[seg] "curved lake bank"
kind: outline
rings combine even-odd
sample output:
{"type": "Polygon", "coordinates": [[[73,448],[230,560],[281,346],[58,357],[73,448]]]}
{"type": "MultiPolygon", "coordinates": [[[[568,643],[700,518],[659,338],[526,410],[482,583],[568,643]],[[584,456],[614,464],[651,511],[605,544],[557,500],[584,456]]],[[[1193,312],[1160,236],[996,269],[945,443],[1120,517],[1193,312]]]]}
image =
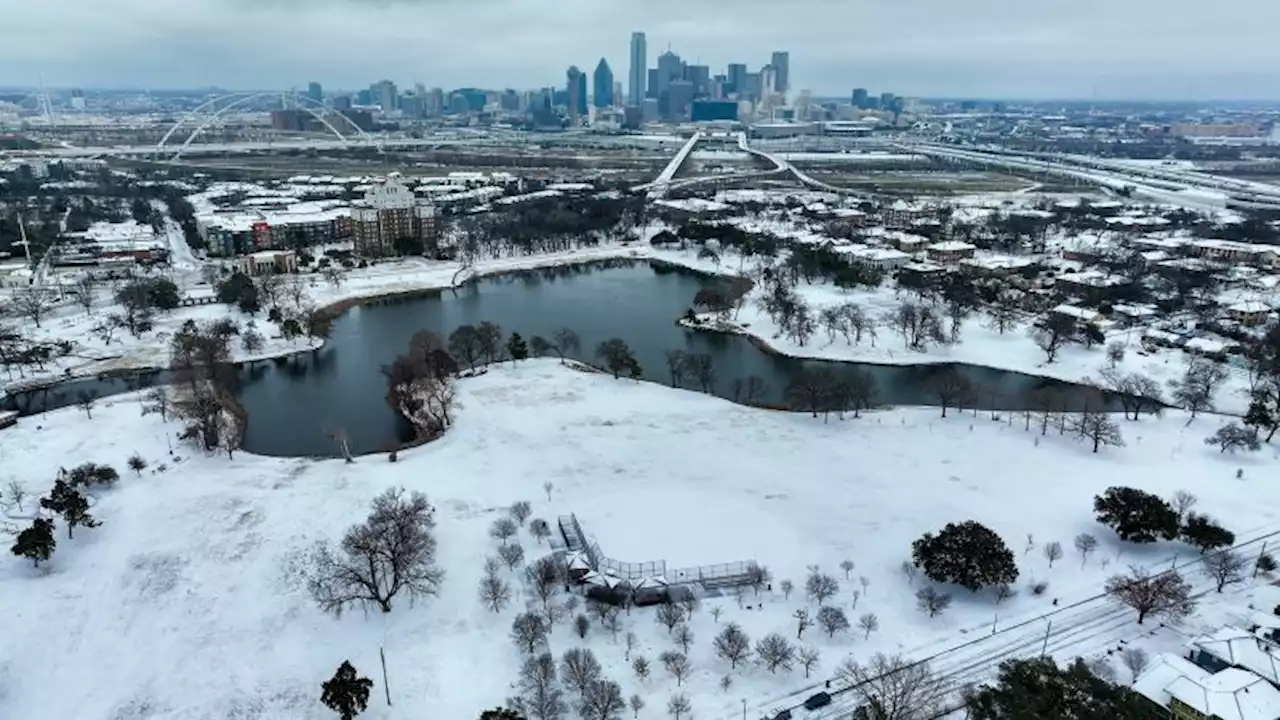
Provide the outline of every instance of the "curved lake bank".
{"type": "MultiPolygon", "coordinates": [[[[689,330],[676,324],[698,291],[717,282],[713,277],[640,260],[544,268],[478,278],[455,290],[435,290],[366,301],[348,309],[335,320],[330,340],[318,351],[248,364],[238,372],[237,396],[249,414],[244,450],[271,456],[338,455],[325,430],[338,425],[347,431],[353,453],[386,451],[412,438],[412,432],[385,402],[386,387],[380,369],[406,348],[411,334],[423,329],[446,335],[459,325],[489,320],[528,339],[535,335],[552,336],[558,328],[569,327],[581,336],[583,351],[578,358],[589,362],[599,341],[620,336],[632,347],[647,380],[669,384],[664,352],[672,350],[710,354],[714,360],[717,395],[732,399],[734,379],[757,375],[769,385],[765,403],[781,404],[784,387],[804,368],[859,366],[875,378],[878,405],[936,405],[927,387],[929,379],[949,367],[957,367],[984,390],[981,406],[1020,410],[1023,392],[1043,384],[1079,390],[1081,386],[1010,371],[963,365],[880,365],[797,359],[763,351],[747,336],[689,330]]],[[[95,390],[103,397],[167,379],[163,371],[141,377],[74,381],[16,400],[28,412],[69,405],[80,390],[95,390]]]]}

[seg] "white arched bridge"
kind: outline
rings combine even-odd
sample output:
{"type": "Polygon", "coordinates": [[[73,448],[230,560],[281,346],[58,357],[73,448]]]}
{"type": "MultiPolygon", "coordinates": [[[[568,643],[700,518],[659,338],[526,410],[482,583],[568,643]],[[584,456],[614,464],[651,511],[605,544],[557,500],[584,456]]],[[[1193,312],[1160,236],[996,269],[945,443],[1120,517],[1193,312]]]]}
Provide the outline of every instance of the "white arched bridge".
{"type": "Polygon", "coordinates": [[[226,113],[264,99],[280,98],[282,108],[298,109],[306,113],[317,121],[342,144],[347,145],[365,142],[371,145],[378,144],[374,137],[367,133],[346,115],[310,97],[293,92],[288,93],[268,92],[244,92],[218,96],[208,100],[189,111],[166,132],[154,149],[155,155],[175,162],[201,134],[224,119],[226,113]],[[169,141],[184,127],[189,129],[187,136],[175,150],[169,141]],[[346,127],[346,133],[339,129],[339,125],[346,127]]]}

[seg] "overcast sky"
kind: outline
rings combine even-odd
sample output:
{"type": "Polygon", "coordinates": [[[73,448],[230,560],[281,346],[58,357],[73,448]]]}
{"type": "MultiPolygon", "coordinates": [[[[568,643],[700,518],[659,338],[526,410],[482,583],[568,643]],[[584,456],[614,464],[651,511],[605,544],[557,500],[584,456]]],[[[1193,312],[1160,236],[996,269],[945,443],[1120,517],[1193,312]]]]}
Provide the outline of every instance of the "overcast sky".
{"type": "Polygon", "coordinates": [[[736,60],[758,69],[777,48],[791,51],[792,86],[843,97],[856,85],[911,96],[1115,99],[1280,99],[1280,0],[709,0],[0,0],[0,85],[36,85],[42,75],[48,87],[90,87],[282,89],[317,80],[330,89],[363,87],[385,77],[404,85],[530,88],[561,83],[570,63],[591,71],[602,55],[625,85],[630,32],[647,32],[650,64],[668,46],[689,61],[710,65],[714,74],[736,60]]]}

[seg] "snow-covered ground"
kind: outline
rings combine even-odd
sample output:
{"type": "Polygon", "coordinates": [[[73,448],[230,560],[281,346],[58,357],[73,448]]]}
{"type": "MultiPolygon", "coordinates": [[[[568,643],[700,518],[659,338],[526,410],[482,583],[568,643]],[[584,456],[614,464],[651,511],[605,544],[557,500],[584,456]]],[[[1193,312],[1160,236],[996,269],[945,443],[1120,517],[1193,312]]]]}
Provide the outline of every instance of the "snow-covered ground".
{"type": "MultiPolygon", "coordinates": [[[[742,407],[708,396],[570,370],[544,359],[461,381],[457,424],[444,438],[389,463],[383,455],[344,462],[202,455],[182,444],[168,457],[165,436],[178,428],[140,413],[136,395],[101,402],[91,421],[75,409],[54,411],[2,432],[0,467],[38,494],[48,491],[58,467],[89,461],[112,464],[124,475],[115,488],[95,492],[93,511],[105,524],[68,540],[59,532],[57,554],[41,571],[7,553],[0,560],[0,717],[172,719],[281,718],[322,720],[332,715],[318,703],[319,685],[344,658],[377,682],[367,717],[376,719],[471,718],[509,697],[521,658],[508,635],[520,602],[496,615],[480,607],[476,592],[484,558],[497,550],[486,529],[514,500],[529,500],[536,518],[574,513],[607,553],[624,561],[665,560],[675,566],[754,559],[772,568],[776,582],[740,610],[733,598],[709,598],[693,621],[692,674],[685,684],[697,718],[737,718],[746,699],[753,716],[828,674],[847,654],[863,660],[876,651],[928,654],[1030,618],[1098,593],[1105,577],[1132,563],[1163,567],[1193,552],[1177,543],[1125,548],[1092,519],[1091,498],[1110,485],[1136,485],[1166,497],[1186,489],[1244,540],[1280,529],[1276,448],[1247,456],[1224,456],[1201,442],[1220,421],[1177,414],[1121,424],[1129,446],[1096,453],[1066,438],[967,414],[942,420],[933,409],[900,409],[840,422],[742,407]],[[448,574],[439,597],[382,613],[321,615],[302,588],[295,560],[317,540],[335,539],[366,514],[369,501],[389,485],[424,491],[436,506],[440,562],[448,574]],[[988,524],[1008,542],[1021,566],[1020,595],[998,607],[990,597],[959,591],[952,609],[932,621],[915,609],[914,587],[898,569],[918,535],[967,518],[988,524]],[[794,638],[794,611],[809,604],[798,594],[784,599],[777,582],[786,577],[801,585],[812,563],[841,579],[837,602],[852,618],[875,612],[881,627],[866,640],[858,630],[829,639],[812,627],[802,643],[820,649],[822,662],[809,682],[800,670],[775,675],[755,666],[732,672],[713,652],[710,642],[723,622],[739,622],[754,639],[774,630],[794,638]],[[1070,548],[1073,536],[1095,532],[1102,546],[1084,565],[1070,548]],[[1061,541],[1068,554],[1051,569],[1039,547],[1061,541]],[[379,646],[385,647],[393,706],[383,701],[379,646]],[[139,477],[124,468],[134,451],[151,464],[139,477]],[[1033,579],[1051,584],[1040,598],[1024,590],[1033,579]],[[845,558],[857,564],[847,582],[838,566],[845,558]],[[726,673],[735,679],[728,693],[717,684],[726,673]],[[711,604],[724,608],[719,624],[709,613],[711,604]],[[1023,554],[1030,533],[1038,548],[1023,554]]],[[[582,644],[595,650],[609,677],[648,700],[645,717],[659,717],[676,685],[655,658],[675,646],[649,609],[634,609],[623,621],[655,668],[649,681],[639,681],[623,659],[625,645],[594,626],[584,641],[562,624],[549,639],[554,654],[582,644]]],[[[1114,619],[1055,637],[1051,648],[1061,655],[1091,653],[1152,628],[1114,619]]],[[[1242,594],[1210,596],[1188,631],[1212,625],[1258,590],[1242,586],[1242,594]]],[[[541,547],[523,530],[518,538],[532,559],[541,547]]]]}
{"type": "MultiPolygon", "coordinates": [[[[1053,363],[1046,363],[1046,355],[1030,338],[1026,324],[999,333],[982,314],[975,314],[962,323],[961,342],[956,345],[931,345],[924,352],[906,348],[902,336],[886,325],[878,326],[875,341],[865,335],[860,343],[847,342],[839,333],[833,339],[821,328],[803,347],[785,335],[755,301],[764,290],[757,286],[733,321],[741,331],[758,337],[778,353],[798,357],[902,365],[959,362],[1021,372],[1075,382],[1097,379],[1107,363],[1105,345],[1120,341],[1127,349],[1117,371],[1145,373],[1162,384],[1182,376],[1191,356],[1178,349],[1161,349],[1149,353],[1142,348],[1140,328],[1116,330],[1107,334],[1106,343],[1089,348],[1080,343],[1062,347],[1053,363]]],[[[858,304],[869,317],[882,318],[907,298],[896,294],[891,283],[872,291],[864,288],[846,290],[829,283],[802,281],[794,288],[816,314],[823,308],[848,303],[858,304]]],[[[1229,376],[1216,397],[1218,411],[1243,415],[1249,404],[1248,373],[1242,368],[1228,365],[1229,376]]],[[[697,257],[697,249],[662,248],[653,252],[660,259],[709,272],[738,272],[739,262],[737,256],[727,252],[718,263],[697,257]]]]}

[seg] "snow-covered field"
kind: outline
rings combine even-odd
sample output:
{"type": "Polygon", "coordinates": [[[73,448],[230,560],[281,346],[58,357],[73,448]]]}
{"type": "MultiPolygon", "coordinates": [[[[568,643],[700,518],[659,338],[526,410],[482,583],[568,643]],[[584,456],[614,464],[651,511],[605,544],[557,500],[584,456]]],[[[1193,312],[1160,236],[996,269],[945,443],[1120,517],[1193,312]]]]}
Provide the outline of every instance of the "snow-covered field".
{"type": "MultiPolygon", "coordinates": [[[[760,338],[778,353],[798,357],[902,365],[957,362],[1003,369],[1075,382],[1099,378],[1101,370],[1107,366],[1106,345],[1118,341],[1126,347],[1125,357],[1116,367],[1122,373],[1143,373],[1163,384],[1182,376],[1191,356],[1181,350],[1163,349],[1148,353],[1142,348],[1140,328],[1108,332],[1105,344],[1087,348],[1081,343],[1062,347],[1053,363],[1046,363],[1046,355],[1029,336],[1025,323],[1002,334],[988,325],[986,316],[975,314],[962,322],[961,342],[956,345],[930,345],[924,352],[906,348],[901,335],[881,324],[874,340],[865,335],[860,343],[847,342],[839,333],[832,340],[822,328],[803,346],[783,334],[770,317],[755,302],[763,290],[757,286],[733,321],[742,331],[760,338]]],[[[871,291],[864,288],[845,290],[828,282],[800,283],[794,288],[816,314],[823,308],[854,302],[871,318],[881,318],[895,309],[907,296],[898,296],[889,284],[871,291]]],[[[1249,404],[1248,375],[1243,368],[1227,365],[1229,376],[1216,397],[1218,411],[1243,416],[1249,404]]],[[[671,248],[654,250],[656,256],[666,261],[709,272],[736,272],[739,264],[735,254],[726,253],[718,263],[696,257],[697,249],[681,251],[671,248]]]]}
{"type": "MultiPolygon", "coordinates": [[[[509,697],[521,658],[508,635],[520,602],[496,615],[480,607],[476,592],[485,556],[496,553],[486,529],[515,500],[529,500],[536,518],[574,513],[607,553],[621,560],[666,560],[674,566],[755,559],[773,569],[773,591],[747,597],[748,610],[729,598],[709,598],[693,622],[692,674],[685,684],[697,718],[737,717],[745,698],[754,716],[775,699],[825,677],[848,654],[864,660],[875,651],[927,653],[1053,609],[1099,593],[1104,577],[1131,563],[1165,566],[1192,551],[1174,542],[1144,549],[1124,548],[1091,518],[1091,496],[1114,484],[1136,485],[1166,496],[1185,489],[1200,497],[1198,510],[1217,516],[1244,540],[1280,529],[1277,449],[1235,458],[1201,444],[1220,420],[1180,415],[1122,423],[1128,446],[1096,453],[1051,431],[1046,438],[980,414],[939,419],[933,409],[895,409],[841,422],[740,407],[708,396],[569,370],[544,359],[460,382],[458,422],[442,440],[407,453],[396,463],[371,455],[354,463],[200,455],[184,444],[169,458],[164,437],[177,429],[141,412],[135,395],[100,403],[91,420],[72,408],[26,419],[0,436],[0,474],[23,480],[35,494],[48,491],[58,467],[89,461],[113,464],[124,476],[115,488],[96,492],[93,511],[105,524],[64,537],[46,570],[7,555],[0,559],[0,717],[90,719],[330,718],[318,701],[319,686],[345,658],[377,682],[367,718],[471,718],[509,697]],[[338,619],[320,614],[301,586],[295,559],[316,541],[335,538],[366,514],[369,500],[390,485],[426,492],[437,509],[438,560],[448,573],[440,596],[414,606],[399,602],[391,614],[351,612],[338,619]],[[981,521],[1000,533],[1018,557],[1021,589],[1034,579],[1050,583],[1041,598],[1024,591],[998,608],[990,597],[959,591],[951,610],[932,621],[915,609],[914,589],[898,568],[918,535],[967,518],[981,521]],[[813,680],[752,667],[732,672],[712,651],[712,603],[755,638],[773,630],[794,637],[793,611],[808,604],[799,594],[784,599],[778,580],[802,581],[813,563],[842,580],[837,602],[852,616],[877,613],[881,629],[866,639],[857,630],[830,640],[814,627],[803,638],[823,655],[813,680]],[[1079,532],[1096,533],[1102,546],[1083,568],[1070,543],[1079,532]],[[1060,540],[1069,553],[1050,570],[1040,549],[1023,554],[1028,533],[1037,545],[1060,540]],[[385,647],[393,706],[383,701],[379,646],[385,647]],[[125,460],[138,451],[152,466],[138,477],[125,469],[125,460]],[[857,563],[848,582],[838,565],[845,558],[857,563]],[[852,607],[860,575],[868,579],[863,597],[852,607]],[[735,678],[728,693],[717,684],[726,673],[735,678]],[[549,502],[541,487],[554,483],[549,502]]],[[[549,638],[554,654],[580,644],[593,648],[611,678],[649,701],[643,717],[660,717],[676,684],[656,661],[652,678],[640,682],[623,661],[624,645],[594,626],[582,642],[563,624],[549,638]]],[[[623,616],[649,660],[675,646],[647,608],[623,616]]],[[[1065,654],[1091,653],[1143,628],[1122,622],[1053,647],[1065,654]]],[[[524,531],[518,537],[532,559],[540,548],[524,531]]]]}

